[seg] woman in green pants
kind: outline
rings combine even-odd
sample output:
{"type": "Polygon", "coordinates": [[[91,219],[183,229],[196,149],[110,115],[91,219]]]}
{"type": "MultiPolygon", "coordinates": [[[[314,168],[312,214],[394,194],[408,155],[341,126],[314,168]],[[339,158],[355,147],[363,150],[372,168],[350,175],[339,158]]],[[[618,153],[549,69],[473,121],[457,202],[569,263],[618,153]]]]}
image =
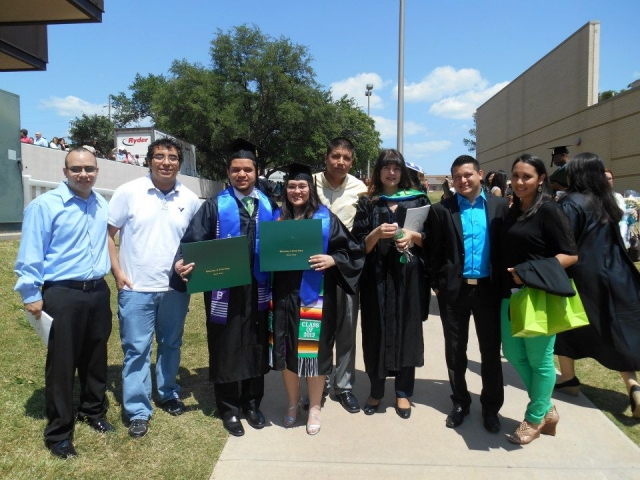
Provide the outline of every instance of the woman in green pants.
{"type": "Polygon", "coordinates": [[[539,437],[541,433],[554,435],[559,416],[551,401],[556,376],[553,358],[555,335],[526,338],[512,337],[509,316],[509,297],[512,291],[522,286],[523,282],[515,270],[516,266],[532,261],[537,261],[555,257],[563,269],[577,262],[577,248],[567,219],[562,210],[553,200],[553,195],[542,160],[526,153],[516,159],[511,170],[511,178],[514,195],[514,202],[505,221],[500,237],[504,278],[501,322],[503,350],[504,355],[517,371],[526,387],[530,400],[526,410],[524,422],[507,438],[513,443],[524,445],[539,437]]]}

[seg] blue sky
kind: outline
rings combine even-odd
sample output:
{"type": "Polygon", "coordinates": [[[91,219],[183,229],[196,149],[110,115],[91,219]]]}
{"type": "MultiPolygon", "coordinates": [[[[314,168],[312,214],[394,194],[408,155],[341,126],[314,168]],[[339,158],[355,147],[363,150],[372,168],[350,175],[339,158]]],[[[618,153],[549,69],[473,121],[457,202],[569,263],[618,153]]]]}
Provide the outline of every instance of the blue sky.
{"type": "MultiPolygon", "coordinates": [[[[21,124],[33,135],[38,129],[47,138],[68,135],[69,120],[84,113],[107,113],[108,95],[128,90],[136,74],[165,74],[174,58],[209,64],[209,45],[218,28],[225,31],[244,23],[257,25],[264,33],[276,38],[282,36],[308,47],[319,84],[333,90],[335,99],[346,93],[367,111],[366,83],[374,84],[370,110],[386,147],[396,147],[399,0],[247,0],[243,1],[199,0],[106,0],[102,24],[49,25],[49,64],[46,72],[22,72],[0,73],[0,88],[21,96],[21,124]]],[[[469,0],[405,0],[405,60],[404,157],[422,166],[429,174],[446,174],[454,157],[468,152],[462,143],[472,125],[471,115],[476,108],[590,20],[601,21],[600,90],[619,90],[640,77],[640,0],[607,2],[590,0],[489,1],[469,0]]]]}

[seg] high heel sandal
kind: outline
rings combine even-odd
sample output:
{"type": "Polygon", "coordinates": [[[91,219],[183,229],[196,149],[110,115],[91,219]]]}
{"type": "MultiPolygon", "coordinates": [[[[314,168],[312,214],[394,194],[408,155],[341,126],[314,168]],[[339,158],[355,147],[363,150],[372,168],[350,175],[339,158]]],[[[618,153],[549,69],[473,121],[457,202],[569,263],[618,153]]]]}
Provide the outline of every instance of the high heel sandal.
{"type": "Polygon", "coordinates": [[[507,437],[510,442],[515,444],[524,445],[528,444],[539,437],[543,428],[545,423],[544,418],[540,424],[535,424],[531,423],[526,420],[523,421],[513,434],[508,434],[507,437]]]}
{"type": "Polygon", "coordinates": [[[574,377],[564,382],[556,384],[554,387],[554,390],[573,396],[577,397],[580,392],[580,388],[581,384],[578,378],[575,375],[574,377]]]}
{"type": "Polygon", "coordinates": [[[285,428],[289,428],[293,426],[297,421],[298,414],[300,413],[300,409],[302,401],[300,398],[297,403],[293,406],[289,406],[286,413],[283,418],[283,423],[285,428]],[[292,412],[295,415],[291,415],[292,412]]]}
{"type": "Polygon", "coordinates": [[[640,385],[633,385],[630,389],[629,393],[629,397],[632,417],[637,419],[640,418],[640,385]]]}
{"type": "Polygon", "coordinates": [[[320,414],[320,408],[310,408],[308,414],[308,421],[306,427],[307,434],[314,435],[318,434],[321,428],[321,424],[322,420],[320,414]],[[317,411],[318,415],[314,415],[313,411],[317,411]],[[312,418],[314,421],[316,422],[312,422],[312,418]]]}
{"type": "Polygon", "coordinates": [[[545,416],[543,422],[544,424],[541,430],[541,434],[555,436],[557,423],[558,423],[560,418],[555,405],[554,405],[545,416]]]}

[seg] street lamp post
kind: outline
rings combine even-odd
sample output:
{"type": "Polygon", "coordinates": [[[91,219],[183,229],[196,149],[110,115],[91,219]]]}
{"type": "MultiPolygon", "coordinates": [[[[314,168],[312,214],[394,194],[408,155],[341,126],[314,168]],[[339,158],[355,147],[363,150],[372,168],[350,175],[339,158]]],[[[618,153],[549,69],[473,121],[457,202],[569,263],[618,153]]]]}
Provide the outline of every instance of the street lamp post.
{"type": "Polygon", "coordinates": [[[112,96],[110,93],[108,96],[108,118],[111,123],[111,104],[112,96]]]}
{"type": "MultiPolygon", "coordinates": [[[[367,112],[367,113],[370,118],[370,97],[371,97],[374,86],[373,84],[368,84],[367,83],[366,88],[365,96],[367,96],[368,105],[367,112]]],[[[367,177],[370,178],[370,157],[368,160],[367,173],[367,177]]]]}

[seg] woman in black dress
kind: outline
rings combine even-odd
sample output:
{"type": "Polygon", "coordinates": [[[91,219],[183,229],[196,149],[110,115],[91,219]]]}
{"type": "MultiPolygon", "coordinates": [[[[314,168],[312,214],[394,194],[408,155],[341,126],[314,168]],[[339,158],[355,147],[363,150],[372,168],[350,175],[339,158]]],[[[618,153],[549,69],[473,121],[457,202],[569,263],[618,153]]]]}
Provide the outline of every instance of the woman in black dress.
{"type": "Polygon", "coordinates": [[[273,216],[282,221],[313,219],[321,219],[324,253],[311,256],[309,260],[311,270],[299,271],[280,271],[274,273],[272,291],[273,311],[271,335],[271,368],[282,372],[288,399],[288,406],[283,419],[284,427],[292,427],[296,422],[300,407],[300,377],[306,377],[310,404],[306,430],[309,435],[316,435],[321,429],[321,401],[326,375],[331,372],[333,357],[333,342],[335,337],[336,299],[336,289],[338,284],[347,291],[353,293],[364,263],[364,252],[338,218],[320,203],[308,166],[293,163],[289,168],[289,175],[286,182],[282,209],[273,216]]]}
{"type": "Polygon", "coordinates": [[[385,380],[387,376],[395,376],[396,412],[403,419],[409,418],[411,411],[410,397],[414,394],[415,368],[424,365],[424,349],[422,323],[428,316],[429,290],[422,246],[425,239],[424,224],[414,230],[402,228],[402,239],[396,233],[400,226],[404,226],[408,209],[427,206],[430,202],[426,194],[414,189],[402,154],[397,149],[382,150],[377,160],[368,197],[359,200],[352,233],[365,247],[367,255],[360,286],[362,341],[365,367],[371,383],[370,395],[363,409],[365,414],[370,415],[377,411],[384,394],[385,380]]]}
{"type": "Polygon", "coordinates": [[[509,314],[509,299],[512,289],[520,288],[524,283],[515,270],[528,262],[545,261],[559,268],[566,268],[577,261],[577,249],[566,217],[559,206],[553,201],[552,192],[542,160],[528,153],[516,158],[511,171],[512,186],[515,197],[502,229],[500,239],[504,280],[503,285],[503,299],[501,311],[501,333],[504,355],[515,368],[526,387],[530,400],[527,406],[524,420],[514,433],[508,436],[509,441],[518,444],[527,444],[539,437],[541,433],[554,435],[559,416],[551,401],[555,380],[555,367],[553,358],[555,335],[521,338],[512,336],[509,314]],[[559,266],[554,262],[553,257],[559,262],[559,266]]]}
{"type": "Polygon", "coordinates": [[[567,194],[559,202],[569,219],[579,251],[579,261],[567,270],[574,280],[591,325],[558,334],[554,351],[559,359],[561,374],[556,389],[577,395],[580,383],[575,375],[574,360],[587,357],[594,358],[606,368],[620,372],[628,392],[632,416],[640,419],[640,390],[635,371],[640,369],[640,274],[627,254],[618,224],[623,214],[607,181],[603,161],[594,153],[582,153],[574,157],[567,165],[569,188],[567,194]]]}

